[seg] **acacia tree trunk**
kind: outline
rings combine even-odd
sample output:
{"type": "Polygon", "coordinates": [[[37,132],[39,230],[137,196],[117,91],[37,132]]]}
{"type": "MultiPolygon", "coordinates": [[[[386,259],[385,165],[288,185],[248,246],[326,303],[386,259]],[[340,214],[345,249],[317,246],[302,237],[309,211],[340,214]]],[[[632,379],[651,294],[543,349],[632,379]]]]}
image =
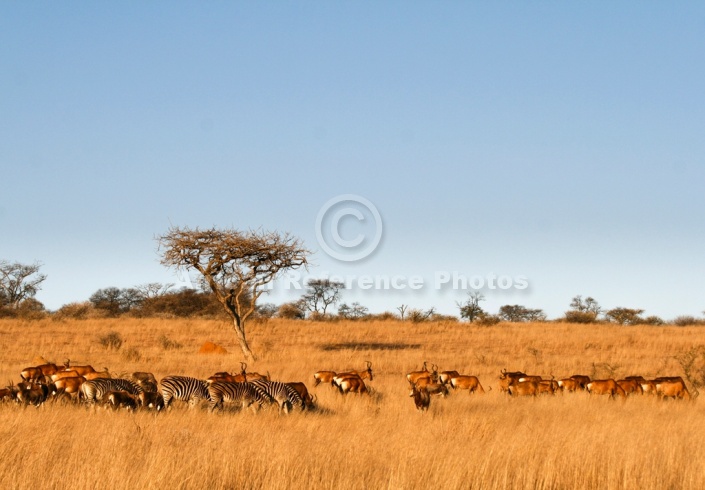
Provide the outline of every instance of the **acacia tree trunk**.
{"type": "Polygon", "coordinates": [[[255,361],[255,357],[250,348],[246,339],[244,329],[237,317],[233,317],[233,327],[235,331],[237,339],[240,345],[242,351],[248,361],[255,361]]]}

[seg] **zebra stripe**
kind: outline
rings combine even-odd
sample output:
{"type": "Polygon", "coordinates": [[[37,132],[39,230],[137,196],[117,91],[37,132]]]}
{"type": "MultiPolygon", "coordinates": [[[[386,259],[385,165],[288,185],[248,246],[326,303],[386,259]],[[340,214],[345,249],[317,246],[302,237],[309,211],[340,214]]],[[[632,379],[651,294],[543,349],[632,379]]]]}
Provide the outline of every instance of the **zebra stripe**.
{"type": "Polygon", "coordinates": [[[112,391],[125,391],[133,395],[139,395],[143,392],[142,388],[131,380],[118,378],[101,378],[84,382],[81,386],[81,395],[87,403],[93,403],[101,400],[106,393],[112,391]]]}
{"type": "Polygon", "coordinates": [[[162,388],[162,394],[164,401],[164,407],[168,408],[174,398],[175,399],[188,402],[190,404],[194,404],[201,400],[210,400],[208,389],[208,382],[195,378],[183,376],[167,376],[160,381],[162,388]]]}
{"type": "Polygon", "coordinates": [[[276,381],[254,380],[250,382],[257,389],[264,393],[278,404],[280,411],[283,410],[286,414],[293,406],[298,406],[302,410],[306,409],[302,398],[294,388],[285,383],[276,381]]]}
{"type": "Polygon", "coordinates": [[[210,410],[213,411],[218,406],[222,409],[225,402],[240,403],[243,409],[253,405],[253,409],[256,411],[266,402],[271,402],[271,400],[267,395],[255,388],[253,384],[247,382],[243,383],[231,382],[213,382],[208,386],[208,390],[210,397],[210,410]]]}

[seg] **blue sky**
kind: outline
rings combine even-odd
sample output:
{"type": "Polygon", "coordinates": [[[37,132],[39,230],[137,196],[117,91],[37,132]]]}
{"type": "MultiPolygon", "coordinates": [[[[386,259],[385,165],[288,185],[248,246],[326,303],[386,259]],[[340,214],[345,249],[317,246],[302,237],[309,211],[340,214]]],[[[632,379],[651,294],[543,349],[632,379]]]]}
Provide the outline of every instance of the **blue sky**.
{"type": "MultiPolygon", "coordinates": [[[[484,291],[489,311],[511,302],[545,309],[552,318],[561,314],[575,294],[592,295],[605,307],[639,307],[667,318],[704,311],[705,175],[705,7],[701,3],[615,2],[592,3],[454,2],[240,2],[201,4],[196,2],[42,3],[5,2],[0,7],[0,259],[41,263],[48,278],[37,298],[51,308],[86,299],[98,288],[183,280],[160,265],[154,237],[172,225],[256,228],[290,231],[316,252],[310,274],[423,276],[430,285],[437,271],[457,271],[469,276],[493,273],[527,277],[526,290],[484,291]],[[357,194],[373,202],[384,219],[384,238],[374,254],[359,263],[341,263],[327,256],[316,241],[315,218],[325,202],[341,194],[357,194]]],[[[416,291],[346,291],[344,298],[383,312],[403,303],[455,314],[463,291],[436,291],[429,287],[416,291]]],[[[280,303],[295,293],[278,291],[267,300],[280,303]]],[[[354,237],[359,223],[345,222],[354,237]]]]}

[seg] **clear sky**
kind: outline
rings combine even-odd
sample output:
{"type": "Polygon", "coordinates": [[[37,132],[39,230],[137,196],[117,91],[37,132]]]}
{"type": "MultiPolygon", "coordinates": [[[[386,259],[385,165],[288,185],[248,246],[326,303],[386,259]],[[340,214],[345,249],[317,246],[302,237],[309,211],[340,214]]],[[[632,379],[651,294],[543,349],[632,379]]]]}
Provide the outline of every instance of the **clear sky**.
{"type": "MultiPolygon", "coordinates": [[[[422,276],[425,286],[418,291],[346,290],[344,300],[361,302],[373,311],[391,310],[403,303],[453,314],[465,291],[433,288],[435,274],[452,270],[467,276],[493,274],[527,278],[527,289],[484,290],[487,310],[509,303],[544,309],[552,317],[561,315],[575,294],[592,295],[605,307],[638,307],[666,318],[705,311],[705,5],[701,2],[367,2],[4,2],[0,3],[0,259],[41,263],[48,278],[37,298],[52,310],[72,301],[84,301],[99,288],[186,280],[161,266],[154,238],[170,226],[262,228],[292,232],[316,253],[309,274],[422,276]],[[341,194],[358,194],[375,204],[384,222],[383,239],[373,254],[360,262],[340,262],[327,256],[316,239],[315,220],[323,204],[341,194]]],[[[370,224],[347,217],[340,232],[349,239],[370,224]]],[[[298,294],[278,288],[267,301],[280,302],[298,294]]]]}

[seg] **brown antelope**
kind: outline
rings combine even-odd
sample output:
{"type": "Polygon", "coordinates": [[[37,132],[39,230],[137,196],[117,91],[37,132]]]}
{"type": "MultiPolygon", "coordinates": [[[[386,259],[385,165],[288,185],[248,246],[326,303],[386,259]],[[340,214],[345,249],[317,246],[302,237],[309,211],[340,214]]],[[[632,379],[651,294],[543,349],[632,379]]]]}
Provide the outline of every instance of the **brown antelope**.
{"type": "Polygon", "coordinates": [[[70,366],[70,359],[66,359],[64,363],[64,370],[66,371],[71,370],[76,371],[78,375],[84,376],[88,373],[96,372],[92,366],[88,365],[78,366],[70,366]]]}
{"type": "Polygon", "coordinates": [[[479,379],[475,376],[463,375],[458,375],[450,379],[450,383],[451,387],[455,390],[467,390],[469,394],[475,393],[475,392],[483,394],[486,392],[480,383],[479,379]]]}
{"type": "Polygon", "coordinates": [[[20,374],[21,378],[26,382],[35,383],[39,382],[43,377],[44,375],[42,371],[39,367],[29,367],[22,370],[20,374]]]}
{"type": "Polygon", "coordinates": [[[503,369],[499,377],[500,382],[499,383],[500,392],[505,392],[509,393],[509,387],[513,380],[518,380],[519,377],[528,376],[523,372],[518,371],[516,372],[507,372],[506,369],[503,369]]]}
{"type": "Polygon", "coordinates": [[[641,384],[638,380],[630,379],[621,379],[617,380],[617,384],[623,389],[626,395],[634,394],[638,394],[643,395],[644,391],[641,384]]]}
{"type": "Polygon", "coordinates": [[[58,371],[59,371],[59,369],[55,364],[51,363],[47,363],[37,366],[37,368],[41,370],[43,375],[46,376],[50,376],[58,371]]]}
{"type": "Polygon", "coordinates": [[[439,381],[443,384],[448,384],[450,381],[452,377],[460,376],[460,373],[457,371],[451,370],[453,371],[442,371],[439,375],[439,381]]]}
{"type": "Polygon", "coordinates": [[[561,392],[566,391],[570,392],[574,392],[580,389],[580,386],[577,380],[570,378],[565,378],[557,381],[558,388],[561,392]]]}
{"type": "Polygon", "coordinates": [[[109,372],[107,367],[105,367],[103,371],[98,371],[88,372],[82,375],[87,380],[101,379],[105,379],[112,378],[111,374],[109,372]]]}
{"type": "Polygon", "coordinates": [[[617,396],[626,397],[626,393],[617,383],[614,379],[606,379],[604,380],[593,380],[586,384],[586,389],[590,394],[605,395],[609,395],[611,399],[617,396]]]}
{"type": "Polygon", "coordinates": [[[109,407],[116,410],[123,407],[129,410],[133,410],[137,408],[139,401],[138,396],[129,393],[125,391],[110,391],[104,395],[103,400],[109,407]]]}
{"type": "Polygon", "coordinates": [[[538,381],[538,394],[554,394],[559,389],[558,382],[556,382],[552,376],[552,380],[542,380],[538,381]]]}
{"type": "Polygon", "coordinates": [[[407,374],[407,379],[410,384],[415,385],[419,379],[425,378],[429,378],[433,382],[438,382],[438,367],[434,364],[431,365],[431,371],[428,371],[427,365],[427,361],[424,361],[422,370],[418,371],[411,372],[407,374]]]}
{"type": "Polygon", "coordinates": [[[539,393],[539,383],[535,381],[518,381],[518,379],[512,379],[508,387],[508,393],[513,396],[537,396],[539,393]]]}
{"type": "Polygon", "coordinates": [[[305,408],[312,409],[314,408],[314,399],[303,382],[290,382],[286,384],[294,389],[298,393],[302,400],[305,408]]]}
{"type": "Polygon", "coordinates": [[[578,385],[581,390],[585,390],[587,389],[587,385],[591,380],[589,376],[585,375],[572,375],[571,378],[577,381],[578,385]]]}
{"type": "Polygon", "coordinates": [[[142,391],[138,396],[139,405],[145,408],[152,409],[159,411],[164,409],[164,400],[162,394],[158,392],[142,391]]]}
{"type": "Polygon", "coordinates": [[[660,399],[669,398],[690,400],[691,396],[682,378],[678,377],[668,377],[666,378],[658,378],[654,380],[656,390],[656,394],[660,399]]]}
{"type": "Polygon", "coordinates": [[[60,371],[52,375],[51,376],[52,381],[56,382],[57,380],[65,378],[75,377],[80,376],[77,371],[72,370],[68,370],[70,371],[60,371]]]}
{"type": "Polygon", "coordinates": [[[366,369],[361,371],[350,371],[338,373],[336,376],[340,377],[350,375],[356,375],[363,379],[369,379],[371,382],[373,379],[373,374],[371,366],[372,365],[370,361],[366,361],[366,369]]]}
{"type": "Polygon", "coordinates": [[[344,395],[348,393],[352,393],[365,394],[369,395],[369,392],[364,382],[360,377],[356,375],[355,376],[349,375],[351,376],[340,377],[336,377],[333,382],[338,388],[340,393],[344,395]]]}
{"type": "Polygon", "coordinates": [[[60,395],[64,393],[71,394],[76,394],[80,393],[80,387],[86,380],[84,377],[80,376],[73,377],[61,378],[54,382],[55,390],[54,395],[60,395]]]}
{"type": "Polygon", "coordinates": [[[656,391],[655,383],[651,380],[647,380],[642,376],[628,376],[623,379],[628,380],[634,380],[638,382],[641,386],[643,394],[654,395],[656,391]]]}
{"type": "Polygon", "coordinates": [[[333,379],[337,376],[337,373],[333,371],[317,371],[314,375],[314,387],[318,386],[321,383],[333,383],[333,379]]]}
{"type": "Polygon", "coordinates": [[[150,382],[157,386],[157,381],[155,377],[152,373],[148,372],[134,372],[131,376],[132,380],[141,385],[142,383],[150,382]]]}
{"type": "Polygon", "coordinates": [[[418,411],[424,412],[428,410],[430,403],[430,396],[427,390],[423,388],[418,388],[414,385],[411,392],[410,397],[413,397],[414,401],[416,407],[418,411]]]}
{"type": "Polygon", "coordinates": [[[412,385],[412,394],[413,392],[413,388],[422,389],[426,390],[430,395],[439,395],[443,397],[448,396],[449,392],[447,386],[441,383],[434,382],[429,378],[420,378],[415,385],[412,385]]]}

